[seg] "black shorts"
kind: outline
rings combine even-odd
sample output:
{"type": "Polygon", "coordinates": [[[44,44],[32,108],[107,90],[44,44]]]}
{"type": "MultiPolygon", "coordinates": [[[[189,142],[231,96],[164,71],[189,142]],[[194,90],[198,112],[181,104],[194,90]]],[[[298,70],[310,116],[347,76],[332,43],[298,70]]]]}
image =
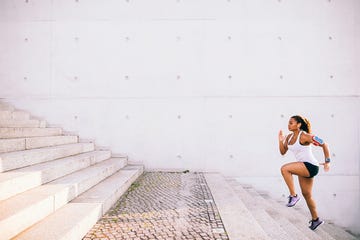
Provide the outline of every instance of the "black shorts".
{"type": "Polygon", "coordinates": [[[311,175],[307,178],[312,178],[318,174],[319,170],[319,166],[314,165],[308,162],[303,162],[310,174],[311,175]]]}

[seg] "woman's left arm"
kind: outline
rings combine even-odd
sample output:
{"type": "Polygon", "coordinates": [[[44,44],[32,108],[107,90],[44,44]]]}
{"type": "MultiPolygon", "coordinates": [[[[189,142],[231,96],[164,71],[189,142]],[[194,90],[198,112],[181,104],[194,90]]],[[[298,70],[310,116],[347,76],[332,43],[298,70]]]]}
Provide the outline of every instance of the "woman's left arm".
{"type": "Polygon", "coordinates": [[[324,166],[324,169],[326,172],[329,171],[330,167],[330,152],[328,144],[322,139],[319,137],[315,135],[307,134],[307,133],[302,135],[304,135],[304,142],[311,144],[313,144],[316,146],[322,147],[324,155],[325,160],[324,163],[319,163],[324,166]]]}

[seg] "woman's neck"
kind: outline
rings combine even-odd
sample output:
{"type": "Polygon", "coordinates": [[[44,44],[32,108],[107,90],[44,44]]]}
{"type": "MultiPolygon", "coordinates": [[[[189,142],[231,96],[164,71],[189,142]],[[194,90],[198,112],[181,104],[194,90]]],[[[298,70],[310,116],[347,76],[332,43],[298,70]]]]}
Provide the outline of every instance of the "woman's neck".
{"type": "Polygon", "coordinates": [[[294,130],[293,133],[294,135],[298,135],[300,132],[300,130],[294,130]]]}

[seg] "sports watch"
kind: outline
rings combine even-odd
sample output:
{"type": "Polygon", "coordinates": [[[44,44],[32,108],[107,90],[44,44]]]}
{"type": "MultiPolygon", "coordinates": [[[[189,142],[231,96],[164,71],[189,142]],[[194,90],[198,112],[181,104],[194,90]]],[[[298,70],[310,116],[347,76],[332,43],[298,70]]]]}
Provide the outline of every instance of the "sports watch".
{"type": "Polygon", "coordinates": [[[325,163],[330,163],[331,161],[331,159],[329,158],[325,158],[325,163]]]}

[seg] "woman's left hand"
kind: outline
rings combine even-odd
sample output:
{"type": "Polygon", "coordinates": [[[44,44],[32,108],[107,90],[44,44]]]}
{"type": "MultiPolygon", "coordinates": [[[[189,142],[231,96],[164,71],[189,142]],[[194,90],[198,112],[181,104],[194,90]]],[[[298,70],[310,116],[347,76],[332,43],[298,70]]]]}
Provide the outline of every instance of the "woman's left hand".
{"type": "Polygon", "coordinates": [[[330,163],[321,163],[319,164],[324,166],[324,171],[327,172],[330,170],[330,163]]]}

